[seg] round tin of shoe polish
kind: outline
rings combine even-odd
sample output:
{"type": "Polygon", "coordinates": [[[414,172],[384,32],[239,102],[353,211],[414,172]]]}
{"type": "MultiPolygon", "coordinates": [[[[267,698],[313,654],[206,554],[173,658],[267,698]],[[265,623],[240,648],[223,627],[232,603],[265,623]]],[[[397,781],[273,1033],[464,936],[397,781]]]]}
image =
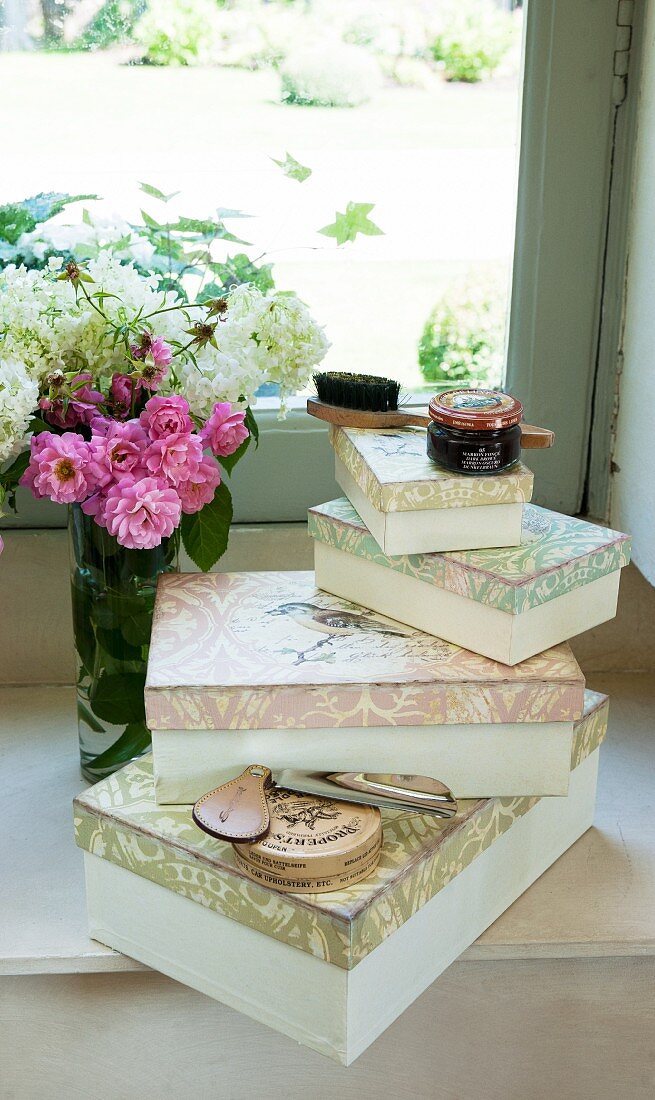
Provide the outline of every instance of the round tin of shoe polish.
{"type": "Polygon", "coordinates": [[[277,788],[267,793],[270,817],[270,831],[259,841],[233,844],[237,866],[255,881],[285,892],[304,893],[325,892],[342,889],[360,881],[373,871],[378,863],[382,841],[381,813],[377,808],[291,792],[277,788]]]}
{"type": "Polygon", "coordinates": [[[523,413],[522,403],[510,395],[488,389],[457,389],[443,392],[433,397],[429,404],[430,423],[427,430],[427,454],[434,462],[446,469],[461,474],[475,475],[494,474],[509,468],[520,460],[521,452],[521,432],[520,423],[523,413]]]}

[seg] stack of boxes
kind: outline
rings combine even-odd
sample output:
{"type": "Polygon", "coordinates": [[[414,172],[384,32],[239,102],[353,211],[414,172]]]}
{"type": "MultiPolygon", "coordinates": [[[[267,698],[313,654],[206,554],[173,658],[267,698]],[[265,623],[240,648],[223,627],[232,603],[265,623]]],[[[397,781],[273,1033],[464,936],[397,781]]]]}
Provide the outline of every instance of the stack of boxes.
{"type": "Polygon", "coordinates": [[[76,800],[77,840],[85,850],[91,934],[348,1065],[592,823],[599,747],[607,727],[608,700],[588,690],[566,639],[614,616],[621,568],[629,560],[626,536],[530,505],[532,474],[522,464],[501,474],[473,477],[443,472],[426,458],[423,430],[368,431],[332,428],[337,479],[347,497],[311,509],[308,526],[315,543],[316,577],[306,573],[168,575],[160,580],[146,693],[147,718],[153,733],[153,758],[134,763],[76,800]],[[237,867],[231,847],[202,833],[192,824],[190,803],[256,761],[272,768],[429,774],[448,784],[460,801],[458,815],[449,822],[407,811],[382,810],[384,845],[377,870],[346,891],[309,895],[283,894],[252,881],[237,867]]]}

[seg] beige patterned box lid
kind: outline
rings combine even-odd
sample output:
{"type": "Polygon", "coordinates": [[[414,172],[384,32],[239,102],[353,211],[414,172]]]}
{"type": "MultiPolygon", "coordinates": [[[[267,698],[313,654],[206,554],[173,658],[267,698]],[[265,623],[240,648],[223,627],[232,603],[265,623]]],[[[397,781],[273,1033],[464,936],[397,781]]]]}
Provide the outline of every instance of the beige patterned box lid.
{"type": "Polygon", "coordinates": [[[584,677],[568,645],[564,643],[510,667],[384,617],[318,590],[310,572],[260,572],[223,574],[167,574],[159,579],[145,692],[147,721],[151,729],[253,729],[431,725],[445,723],[499,723],[575,721],[582,714],[584,677]]]}
{"type": "Polygon", "coordinates": [[[331,427],[330,439],[336,454],[372,505],[380,512],[397,512],[430,509],[443,509],[526,502],[532,498],[533,473],[521,463],[498,474],[478,477],[453,473],[441,468],[429,459],[426,452],[426,429],[413,428],[377,430],[331,427]]]}
{"type": "Polygon", "coordinates": [[[516,615],[555,599],[624,567],[630,561],[630,538],[622,533],[530,504],[523,509],[523,538],[520,546],[462,551],[389,556],[383,552],[348,499],[343,497],[309,509],[309,533],[315,540],[434,586],[516,615]]]}
{"type": "MultiPolygon", "coordinates": [[[[251,881],[236,867],[231,846],[208,836],[193,824],[190,806],[158,805],[155,800],[151,757],[135,762],[82,794],[74,802],[76,841],[81,848],[175,892],[207,908],[346,970],[354,967],[441,890],[540,800],[535,797],[511,797],[461,801],[456,817],[448,822],[404,811],[382,810],[384,842],[379,865],[371,876],[348,889],[327,894],[293,895],[279,892],[251,881]]],[[[576,723],[571,758],[572,770],[594,751],[606,735],[608,711],[607,696],[586,691],[583,719],[576,723]]]]}

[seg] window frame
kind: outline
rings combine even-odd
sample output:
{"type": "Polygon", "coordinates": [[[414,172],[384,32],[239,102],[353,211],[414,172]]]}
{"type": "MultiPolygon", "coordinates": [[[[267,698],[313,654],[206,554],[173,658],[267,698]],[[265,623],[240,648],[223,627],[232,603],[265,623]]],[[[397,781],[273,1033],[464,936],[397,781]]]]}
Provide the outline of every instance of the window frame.
{"type": "MultiPolygon", "coordinates": [[[[621,0],[604,5],[588,0],[540,0],[530,5],[526,23],[525,72],[516,234],[507,367],[507,387],[524,401],[529,420],[537,420],[556,431],[556,444],[553,451],[528,456],[535,473],[535,501],[572,515],[583,508],[589,470],[590,438],[594,400],[611,382],[598,376],[598,353],[602,328],[615,322],[609,291],[616,293],[623,273],[620,263],[608,270],[607,259],[611,188],[628,178],[630,163],[617,157],[615,120],[619,109],[616,79],[617,23],[626,7],[621,0]]],[[[610,440],[608,431],[596,442],[608,456],[610,440]]],[[[607,509],[598,502],[601,519],[607,509]]]]}
{"type": "MultiPolygon", "coordinates": [[[[507,387],[524,401],[527,419],[540,422],[556,431],[556,446],[552,451],[531,453],[527,458],[536,475],[534,500],[568,514],[581,510],[590,468],[590,435],[593,406],[607,408],[607,393],[615,382],[611,367],[599,371],[600,324],[612,320],[612,301],[621,301],[616,282],[624,270],[616,259],[608,272],[607,257],[610,186],[625,175],[616,163],[616,83],[614,59],[617,43],[617,20],[624,0],[603,4],[593,0],[532,0],[526,9],[517,212],[507,356],[507,387]]],[[[235,503],[234,522],[249,523],[304,521],[308,507],[338,495],[326,425],[306,415],[302,398],[290,402],[287,418],[280,422],[275,400],[263,399],[256,405],[261,444],[240,462],[230,483],[235,503]]],[[[64,509],[47,501],[36,501],[20,490],[18,514],[0,522],[5,527],[58,527],[66,525],[64,509]]],[[[609,428],[596,434],[597,502],[603,498],[603,457],[609,449],[609,428]]],[[[411,403],[421,405],[425,400],[415,393],[411,403]]]]}

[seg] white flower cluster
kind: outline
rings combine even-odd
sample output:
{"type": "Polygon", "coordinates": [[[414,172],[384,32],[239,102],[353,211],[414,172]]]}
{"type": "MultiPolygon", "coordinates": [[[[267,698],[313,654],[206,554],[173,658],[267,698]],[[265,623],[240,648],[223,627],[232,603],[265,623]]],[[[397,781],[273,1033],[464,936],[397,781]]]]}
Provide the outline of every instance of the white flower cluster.
{"type": "Polygon", "coordinates": [[[279,384],[282,409],[287,397],[305,387],[318,363],[323,359],[330,345],[321,327],[316,323],[303,303],[294,295],[277,292],[262,293],[252,285],[246,284],[235,288],[229,293],[227,319],[219,324],[216,331],[218,351],[208,344],[196,357],[197,365],[188,362],[177,367],[177,376],[184,379],[181,390],[198,416],[208,416],[215,401],[252,401],[257,388],[266,380],[279,384]]]}
{"type": "Polygon", "coordinates": [[[315,367],[322,361],[330,346],[323,330],[313,319],[305,305],[294,295],[271,291],[265,297],[251,287],[236,288],[230,296],[230,305],[240,323],[252,329],[255,348],[252,354],[261,372],[268,380],[278,383],[282,400],[305,386],[309,381],[315,367]]]}
{"type": "MultiPolygon", "coordinates": [[[[23,362],[31,378],[39,382],[53,369],[88,371],[98,383],[108,380],[113,372],[124,364],[124,351],[120,345],[114,347],[104,319],[82,296],[76,304],[75,292],[70,282],[56,280],[58,262],[51,260],[49,270],[29,270],[8,266],[0,276],[0,337],[3,353],[23,362]]],[[[161,306],[166,297],[156,290],[156,278],[145,279],[130,265],[122,265],[107,252],[87,265],[94,284],[86,284],[94,293],[103,289],[109,296],[103,300],[102,309],[115,320],[124,309],[126,317],[134,317],[140,309],[145,314],[161,306]]]]}
{"type": "MultiPolygon", "coordinates": [[[[15,425],[24,422],[27,415],[16,403],[17,386],[22,389],[32,412],[49,373],[57,369],[91,374],[91,387],[108,394],[113,372],[125,370],[125,344],[115,340],[104,316],[71,283],[57,278],[60,261],[50,260],[48,270],[28,270],[9,265],[0,275],[0,354],[7,366],[6,410],[0,401],[4,426],[0,428],[0,441],[14,437],[15,425]]],[[[323,359],[329,345],[321,327],[316,324],[306,307],[293,295],[274,292],[265,295],[250,285],[235,288],[228,296],[227,319],[216,322],[216,348],[209,342],[193,348],[193,359],[179,354],[160,391],[185,395],[194,414],[208,418],[216,401],[252,401],[259,386],[268,381],[279,383],[281,400],[306,386],[316,365],[323,359]]],[[[132,264],[123,264],[107,250],[85,268],[93,281],[81,284],[88,294],[99,295],[95,302],[111,320],[120,324],[134,322],[178,348],[188,345],[193,324],[204,319],[203,309],[175,309],[176,297],[158,289],[158,276],[142,277],[132,264]]]]}
{"type": "Polygon", "coordinates": [[[0,465],[15,455],[23,446],[24,438],[38,398],[38,385],[29,375],[23,363],[11,358],[0,358],[0,465]]]}

